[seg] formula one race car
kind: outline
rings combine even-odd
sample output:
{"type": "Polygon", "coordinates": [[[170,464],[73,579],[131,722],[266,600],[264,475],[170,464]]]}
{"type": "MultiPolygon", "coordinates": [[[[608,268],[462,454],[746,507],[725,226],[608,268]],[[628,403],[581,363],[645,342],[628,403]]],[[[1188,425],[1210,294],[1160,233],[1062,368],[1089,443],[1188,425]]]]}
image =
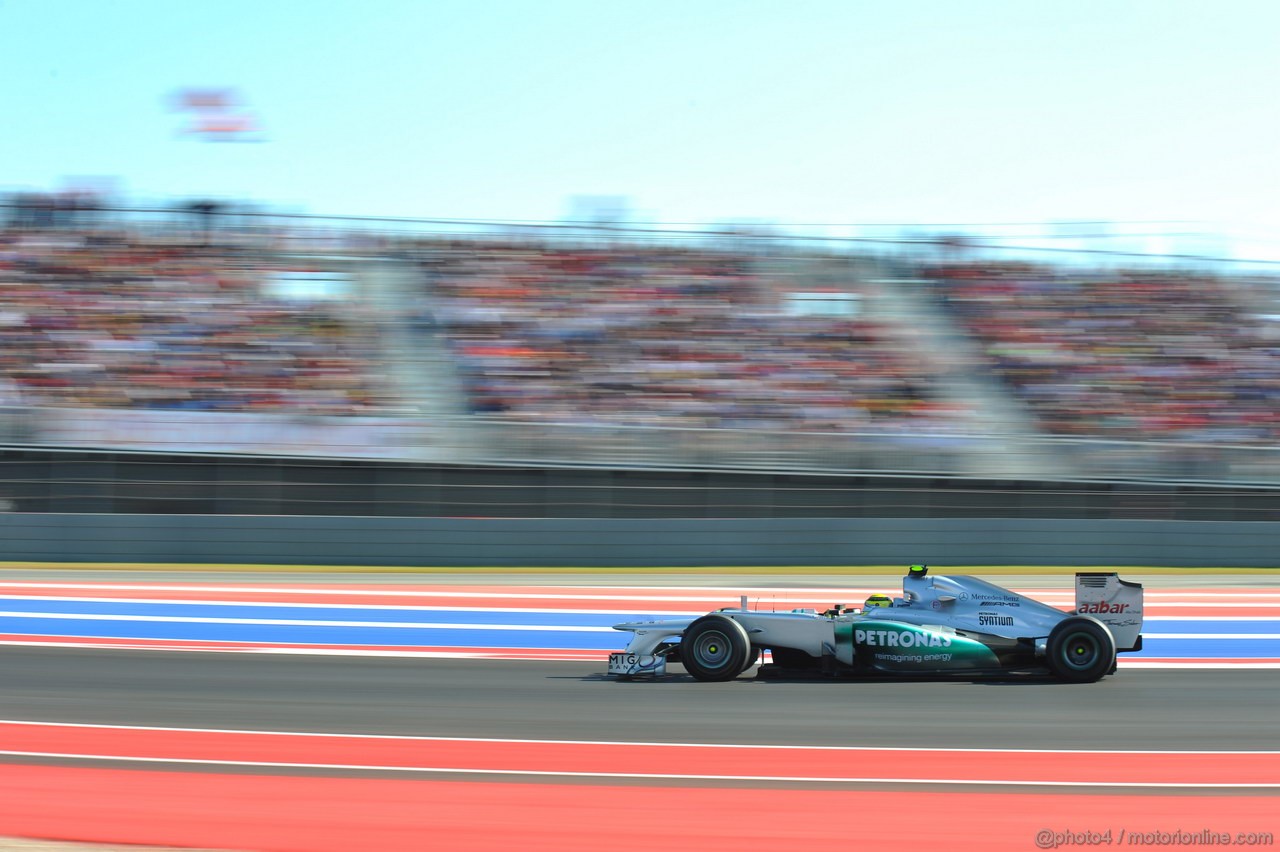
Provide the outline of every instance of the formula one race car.
{"type": "Polygon", "coordinates": [[[1063,680],[1078,683],[1096,681],[1116,670],[1116,653],[1142,650],[1143,591],[1141,584],[1121,580],[1116,573],[1077,573],[1075,612],[1065,612],[972,576],[930,576],[925,565],[910,566],[899,599],[874,594],[860,610],[838,606],[820,614],[813,610],[769,611],[747,609],[745,596],[739,608],[727,608],[695,618],[617,624],[614,628],[634,634],[625,651],[609,655],[608,673],[624,677],[665,674],[667,662],[678,662],[698,681],[731,681],[755,665],[762,650],[769,650],[772,662],[760,667],[759,676],[814,675],[845,676],[888,674],[972,674],[1018,670],[1047,670],[1063,680]]]}

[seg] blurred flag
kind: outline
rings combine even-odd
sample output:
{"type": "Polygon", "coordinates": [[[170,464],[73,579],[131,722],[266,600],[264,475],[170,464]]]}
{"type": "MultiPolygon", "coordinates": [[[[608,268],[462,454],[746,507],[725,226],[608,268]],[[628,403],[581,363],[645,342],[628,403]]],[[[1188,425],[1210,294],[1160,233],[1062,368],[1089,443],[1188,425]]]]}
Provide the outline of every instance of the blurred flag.
{"type": "Polygon", "coordinates": [[[174,109],[188,116],[188,124],[180,130],[183,135],[196,137],[204,141],[227,142],[264,142],[258,118],[244,106],[237,92],[229,88],[186,88],[176,92],[173,97],[174,109]]]}

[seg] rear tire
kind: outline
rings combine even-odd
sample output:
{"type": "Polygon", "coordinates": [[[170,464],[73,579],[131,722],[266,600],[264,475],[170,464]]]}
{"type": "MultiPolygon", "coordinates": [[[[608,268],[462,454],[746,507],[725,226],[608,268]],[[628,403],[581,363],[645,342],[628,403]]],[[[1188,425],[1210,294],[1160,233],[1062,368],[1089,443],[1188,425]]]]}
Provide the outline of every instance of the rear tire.
{"type": "Polygon", "coordinates": [[[751,646],[745,629],[733,619],[714,614],[701,617],[693,622],[685,632],[680,644],[681,663],[696,680],[707,682],[727,681],[738,677],[747,667],[751,646]]]}
{"type": "Polygon", "coordinates": [[[1063,680],[1074,683],[1094,682],[1113,671],[1116,664],[1116,646],[1110,630],[1098,620],[1087,616],[1072,616],[1057,624],[1049,635],[1046,652],[1048,666],[1052,673],[1063,680]]]}

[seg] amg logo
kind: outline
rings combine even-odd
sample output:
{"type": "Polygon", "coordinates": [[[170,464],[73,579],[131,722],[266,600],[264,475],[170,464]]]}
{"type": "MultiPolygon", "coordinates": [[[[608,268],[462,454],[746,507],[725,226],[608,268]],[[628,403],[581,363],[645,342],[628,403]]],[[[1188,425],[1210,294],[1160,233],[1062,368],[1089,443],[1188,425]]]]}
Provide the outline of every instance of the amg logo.
{"type": "Polygon", "coordinates": [[[877,630],[855,629],[855,642],[871,646],[898,647],[950,647],[952,643],[950,637],[944,635],[891,630],[877,630]]]}
{"type": "Polygon", "coordinates": [[[1015,622],[1013,617],[992,613],[978,613],[978,620],[979,626],[1013,626],[1015,622]]]}
{"type": "Polygon", "coordinates": [[[1081,605],[1078,612],[1082,614],[1116,614],[1128,611],[1129,603],[1118,603],[1096,602],[1081,605]]]}

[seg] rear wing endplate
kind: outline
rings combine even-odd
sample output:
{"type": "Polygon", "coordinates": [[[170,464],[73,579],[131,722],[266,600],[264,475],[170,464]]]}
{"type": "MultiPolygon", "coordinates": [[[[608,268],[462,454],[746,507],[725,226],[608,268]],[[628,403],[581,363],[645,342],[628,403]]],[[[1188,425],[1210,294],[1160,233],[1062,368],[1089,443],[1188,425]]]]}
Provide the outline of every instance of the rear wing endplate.
{"type": "Polygon", "coordinates": [[[1107,625],[1114,637],[1118,651],[1140,650],[1144,603],[1143,588],[1141,584],[1121,579],[1117,573],[1091,572],[1078,572],[1075,576],[1075,613],[1093,617],[1107,625]]]}

